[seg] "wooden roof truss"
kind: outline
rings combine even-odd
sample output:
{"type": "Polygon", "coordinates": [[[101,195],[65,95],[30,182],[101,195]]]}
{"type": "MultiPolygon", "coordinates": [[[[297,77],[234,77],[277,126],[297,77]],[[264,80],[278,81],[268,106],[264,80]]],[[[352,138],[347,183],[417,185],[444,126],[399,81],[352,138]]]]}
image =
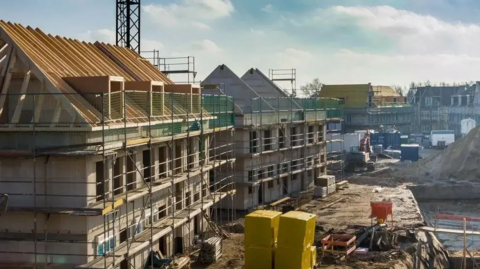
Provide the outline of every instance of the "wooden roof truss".
{"type": "MultiPolygon", "coordinates": [[[[201,98],[201,93],[185,85],[174,85],[172,81],[147,61],[131,50],[97,42],[93,44],[46,34],[39,30],[0,20],[0,130],[29,130],[33,128],[45,128],[49,130],[94,130],[106,123],[111,128],[123,128],[124,123],[138,125],[186,120],[186,114],[191,119],[199,117],[200,107],[192,104],[201,98]],[[165,92],[173,92],[180,95],[190,95],[186,103],[168,98],[165,92]],[[169,86],[168,91],[165,90],[165,84],[169,86]]],[[[203,109],[203,118],[212,116],[203,109]]]]}

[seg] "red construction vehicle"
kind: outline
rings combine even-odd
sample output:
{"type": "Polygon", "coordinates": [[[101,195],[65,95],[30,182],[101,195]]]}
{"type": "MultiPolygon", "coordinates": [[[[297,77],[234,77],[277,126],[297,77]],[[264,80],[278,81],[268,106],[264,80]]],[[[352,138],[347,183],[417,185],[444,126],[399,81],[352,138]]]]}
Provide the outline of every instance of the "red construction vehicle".
{"type": "Polygon", "coordinates": [[[375,169],[374,162],[370,159],[371,150],[370,139],[370,135],[369,130],[366,130],[365,136],[360,142],[360,146],[358,147],[353,146],[350,148],[350,152],[347,153],[345,157],[345,171],[348,172],[367,171],[374,171],[375,169]]]}

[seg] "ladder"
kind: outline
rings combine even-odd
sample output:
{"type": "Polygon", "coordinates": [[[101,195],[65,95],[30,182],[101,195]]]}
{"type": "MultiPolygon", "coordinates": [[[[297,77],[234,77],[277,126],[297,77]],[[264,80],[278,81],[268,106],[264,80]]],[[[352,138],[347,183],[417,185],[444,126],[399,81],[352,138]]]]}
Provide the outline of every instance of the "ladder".
{"type": "Polygon", "coordinates": [[[224,238],[224,239],[229,238],[230,238],[230,234],[224,230],[213,221],[210,219],[209,215],[205,214],[205,211],[203,215],[209,226],[217,235],[224,238]]]}

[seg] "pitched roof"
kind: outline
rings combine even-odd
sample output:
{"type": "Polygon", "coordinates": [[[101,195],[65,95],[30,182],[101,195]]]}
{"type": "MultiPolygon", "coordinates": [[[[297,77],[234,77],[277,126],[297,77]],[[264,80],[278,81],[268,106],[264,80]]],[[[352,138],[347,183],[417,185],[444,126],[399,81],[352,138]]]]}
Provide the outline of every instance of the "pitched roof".
{"type": "MultiPolygon", "coordinates": [[[[21,65],[43,84],[43,89],[29,87],[20,93],[40,93],[59,94],[53,98],[62,103],[60,115],[71,115],[73,120],[72,124],[84,124],[95,126],[100,124],[104,105],[97,99],[92,101],[89,93],[98,92],[110,93],[110,80],[129,85],[129,90],[136,90],[142,88],[137,93],[131,92],[125,98],[127,120],[132,123],[149,122],[146,106],[143,102],[146,98],[145,88],[152,89],[157,86],[174,84],[170,79],[138,54],[132,50],[98,42],[94,44],[47,34],[40,30],[0,20],[0,50],[6,42],[13,50],[12,55],[18,58],[15,65],[21,65]]],[[[120,103],[116,109],[113,102],[120,102],[121,98],[120,93],[121,89],[112,89],[111,93],[106,97],[113,104],[107,108],[109,115],[122,115],[120,103]]],[[[167,107],[163,110],[153,106],[153,121],[167,120],[169,111],[167,107]]],[[[2,112],[6,98],[4,94],[0,99],[0,115],[2,112]]],[[[161,101],[162,97],[158,96],[159,104],[168,106],[168,100],[161,101]]],[[[122,122],[121,118],[114,119],[110,118],[109,123],[122,122]]],[[[2,94],[6,93],[7,89],[2,89],[2,94]]],[[[0,61],[2,57],[3,51],[0,51],[0,61]]],[[[56,110],[53,104],[50,110],[56,110]]],[[[182,106],[178,103],[170,105],[182,106]]],[[[4,63],[4,68],[8,65],[4,63]]]]}
{"type": "Polygon", "coordinates": [[[368,84],[348,84],[346,85],[323,85],[320,91],[320,97],[325,97],[340,98],[345,100],[345,107],[363,107],[367,104],[369,95],[370,85],[368,84]]]}
{"type": "Polygon", "coordinates": [[[402,96],[391,87],[389,86],[372,86],[374,92],[374,96],[382,97],[391,96],[395,97],[396,96],[402,96]]]}
{"type": "Polygon", "coordinates": [[[203,94],[223,94],[231,96],[234,98],[235,109],[237,113],[252,113],[252,98],[256,98],[260,97],[255,90],[254,90],[239,77],[229,68],[224,64],[218,66],[202,81],[202,85],[219,85],[219,89],[213,90],[203,90],[203,94]]]}
{"type": "Polygon", "coordinates": [[[260,83],[259,85],[258,81],[259,79],[263,82],[271,87],[271,89],[275,90],[275,92],[271,91],[270,91],[269,95],[273,95],[273,97],[288,97],[288,94],[276,84],[262,72],[257,68],[251,68],[240,78],[246,83],[253,89],[257,91],[262,97],[264,97],[258,88],[264,87],[266,85],[260,83]],[[254,75],[254,78],[252,78],[252,75],[254,75]]]}

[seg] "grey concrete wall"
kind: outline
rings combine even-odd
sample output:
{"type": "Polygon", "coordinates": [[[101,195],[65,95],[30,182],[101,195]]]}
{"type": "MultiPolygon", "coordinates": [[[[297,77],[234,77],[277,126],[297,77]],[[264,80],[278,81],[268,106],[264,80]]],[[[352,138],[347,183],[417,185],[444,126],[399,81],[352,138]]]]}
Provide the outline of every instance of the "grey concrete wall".
{"type": "MultiPolygon", "coordinates": [[[[86,243],[76,243],[64,242],[60,243],[54,242],[37,242],[36,246],[36,250],[38,254],[36,257],[38,263],[51,263],[65,265],[77,265],[86,263],[88,259],[85,255],[88,247],[86,243]],[[55,255],[45,255],[46,252],[57,254],[55,255]]],[[[3,263],[33,264],[35,261],[35,244],[31,241],[12,241],[0,240],[0,252],[21,252],[24,254],[0,253],[0,262],[3,263]]]]}
{"type": "MultiPolygon", "coordinates": [[[[141,210],[149,206],[151,201],[145,201],[146,196],[122,205],[118,208],[119,213],[114,222],[109,216],[105,224],[103,216],[93,216],[89,217],[52,214],[48,217],[40,213],[37,217],[37,228],[40,234],[44,230],[49,233],[67,235],[85,235],[84,243],[37,243],[37,253],[48,252],[55,252],[75,255],[52,256],[38,255],[38,262],[47,259],[53,263],[66,264],[82,264],[94,259],[96,255],[96,248],[102,238],[107,238],[112,235],[116,236],[115,246],[120,244],[119,233],[137,221],[144,222],[151,210],[141,210]],[[104,225],[108,232],[104,236],[104,225]]],[[[47,188],[44,183],[37,185],[37,193],[60,194],[64,196],[37,197],[37,206],[85,207],[96,203],[96,174],[95,163],[102,160],[103,156],[91,156],[87,157],[50,157],[47,162],[45,158],[37,158],[36,171],[37,180],[42,180],[46,178],[47,188]]],[[[33,167],[33,160],[24,158],[1,158],[0,163],[0,182],[2,189],[9,193],[17,193],[23,196],[11,195],[9,206],[33,206],[33,196],[23,195],[32,193],[33,167]],[[15,180],[25,181],[21,183],[10,183],[15,180]]],[[[197,175],[175,185],[173,193],[177,193],[176,202],[182,205],[182,209],[187,208],[187,193],[192,203],[200,200],[202,196],[201,185],[201,175],[197,175]],[[199,200],[194,200],[197,193],[199,200]]],[[[33,214],[20,214],[8,213],[3,215],[0,224],[0,229],[18,233],[31,233],[34,229],[33,214]]],[[[27,252],[24,254],[16,255],[0,254],[0,262],[27,262],[32,260],[33,242],[26,241],[9,244],[0,241],[0,250],[27,252]]],[[[138,189],[144,185],[143,178],[143,151],[148,147],[142,146],[135,149],[132,155],[137,167],[134,174],[138,189]]],[[[166,188],[153,193],[152,200],[154,210],[158,211],[159,207],[166,205],[167,211],[166,216],[171,215],[171,203],[168,202],[171,192],[166,188]]],[[[152,171],[152,175],[159,176],[159,157],[158,148],[166,146],[164,143],[151,147],[154,167],[152,171]]],[[[186,248],[193,239],[193,223],[190,223],[190,230],[180,227],[177,235],[190,237],[183,242],[186,248]]],[[[182,170],[187,171],[187,149],[185,143],[179,140],[174,142],[182,147],[182,170]]],[[[112,179],[114,171],[113,158],[108,158],[105,164],[108,178],[112,179]]],[[[127,158],[121,150],[116,156],[123,172],[127,171],[126,164],[127,158]]],[[[148,255],[148,250],[133,257],[139,266],[148,255]]],[[[112,190],[113,180],[107,180],[106,190],[112,190]]],[[[208,180],[208,170],[202,176],[208,180]]],[[[209,137],[206,137],[206,148],[208,148],[209,137]]],[[[126,178],[122,177],[122,184],[126,183],[126,178]]],[[[194,143],[193,148],[198,147],[198,143],[194,143]]],[[[198,168],[198,155],[195,162],[198,168]]],[[[206,196],[210,193],[207,187],[206,196]]],[[[171,158],[168,152],[167,159],[171,158]]],[[[169,251],[169,256],[174,252],[169,251]]],[[[176,157],[174,152],[172,157],[176,157]]]]}
{"type": "MultiPolygon", "coordinates": [[[[47,221],[47,216],[41,214],[36,218],[37,226],[37,231],[40,229],[41,233],[66,234],[72,234],[76,235],[88,233],[87,221],[87,217],[83,216],[76,216],[57,214],[51,214],[47,221]]],[[[14,213],[8,212],[0,217],[3,219],[0,222],[0,231],[7,231],[13,233],[31,233],[35,229],[34,220],[34,213],[14,213]]]]}
{"type": "Polygon", "coordinates": [[[35,163],[32,158],[18,157],[0,157],[0,189],[4,192],[10,194],[9,206],[25,207],[34,206],[35,202],[37,207],[85,207],[89,199],[88,194],[94,195],[95,185],[95,179],[91,180],[91,176],[92,169],[87,163],[87,157],[63,157],[38,157],[35,163]],[[33,182],[37,182],[35,190],[33,182]],[[32,195],[36,192],[37,196],[32,195]]]}

